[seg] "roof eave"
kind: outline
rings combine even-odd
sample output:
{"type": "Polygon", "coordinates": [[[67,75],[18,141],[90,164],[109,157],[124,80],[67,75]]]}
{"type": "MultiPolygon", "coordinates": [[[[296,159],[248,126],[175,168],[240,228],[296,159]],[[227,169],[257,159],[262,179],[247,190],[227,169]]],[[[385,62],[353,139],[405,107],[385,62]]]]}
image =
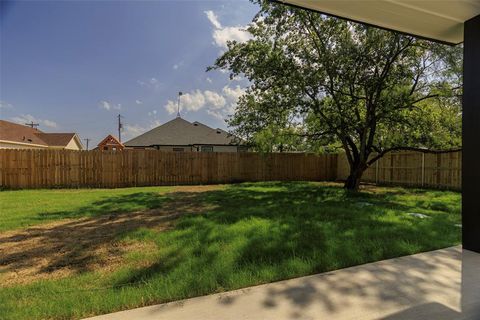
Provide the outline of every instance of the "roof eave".
{"type": "Polygon", "coordinates": [[[303,6],[288,2],[288,0],[269,0],[269,1],[296,8],[318,13],[352,22],[378,28],[384,30],[390,31],[409,36],[412,36],[421,39],[435,42],[447,45],[454,46],[463,43],[463,40],[458,42],[445,40],[426,36],[419,33],[405,32],[395,28],[387,27],[374,23],[352,18],[345,15],[345,16],[324,11],[320,9],[315,9],[303,6]]]}

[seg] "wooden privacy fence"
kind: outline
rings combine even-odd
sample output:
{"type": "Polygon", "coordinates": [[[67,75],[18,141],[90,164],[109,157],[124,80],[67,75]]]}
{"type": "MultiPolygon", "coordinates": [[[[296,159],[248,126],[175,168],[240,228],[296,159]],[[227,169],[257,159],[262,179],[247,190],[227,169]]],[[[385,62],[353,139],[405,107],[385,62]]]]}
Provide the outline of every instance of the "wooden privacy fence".
{"type": "MultiPolygon", "coordinates": [[[[362,181],[380,184],[405,185],[406,186],[461,190],[461,169],[462,155],[461,151],[442,153],[427,153],[406,151],[389,153],[375,163],[363,174],[362,181]]],[[[338,158],[337,175],[337,179],[346,179],[349,173],[348,162],[344,154],[340,154],[338,158]]]]}
{"type": "MultiPolygon", "coordinates": [[[[172,153],[153,150],[94,151],[38,150],[24,150],[0,149],[0,187],[7,188],[91,187],[120,187],[166,185],[227,183],[246,181],[300,180],[309,181],[329,181],[346,179],[349,172],[348,163],[344,154],[334,155],[323,155],[280,153],[270,154],[248,153],[172,153]]],[[[396,152],[385,155],[364,173],[362,181],[380,184],[386,184],[436,188],[461,189],[461,152],[435,154],[415,152],[396,152]]]]}
{"type": "Polygon", "coordinates": [[[22,150],[0,149],[0,186],[6,188],[90,187],[111,188],[120,187],[166,185],[227,183],[246,181],[301,180],[322,181],[335,180],[337,171],[337,155],[287,154],[231,153],[210,153],[180,152],[174,153],[151,150],[95,151],[43,150],[22,150]]]}

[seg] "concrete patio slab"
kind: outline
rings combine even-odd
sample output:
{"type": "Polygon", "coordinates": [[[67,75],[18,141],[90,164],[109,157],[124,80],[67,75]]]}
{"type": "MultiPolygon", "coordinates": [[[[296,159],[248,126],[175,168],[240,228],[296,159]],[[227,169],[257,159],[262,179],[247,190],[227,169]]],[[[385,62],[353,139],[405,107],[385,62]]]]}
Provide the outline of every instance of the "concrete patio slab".
{"type": "Polygon", "coordinates": [[[253,319],[332,319],[339,320],[352,319],[413,320],[417,319],[454,320],[480,320],[480,255],[463,249],[459,246],[440,250],[377,262],[321,274],[272,283],[229,292],[136,309],[90,318],[92,320],[114,320],[133,319],[140,320],[181,319],[228,320],[253,319]]]}

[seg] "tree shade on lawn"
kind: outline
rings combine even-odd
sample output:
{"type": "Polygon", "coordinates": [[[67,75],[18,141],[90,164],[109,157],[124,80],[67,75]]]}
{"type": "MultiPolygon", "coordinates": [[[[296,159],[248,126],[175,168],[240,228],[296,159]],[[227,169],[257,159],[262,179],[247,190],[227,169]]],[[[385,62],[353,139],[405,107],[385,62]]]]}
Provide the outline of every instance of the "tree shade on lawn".
{"type": "MultiPolygon", "coordinates": [[[[463,86],[462,127],[463,153],[462,164],[463,172],[462,187],[463,193],[462,202],[463,206],[462,217],[465,226],[463,230],[463,248],[480,253],[480,217],[478,203],[479,193],[478,182],[480,178],[480,168],[477,163],[479,155],[478,139],[480,127],[480,87],[478,75],[480,71],[480,6],[477,1],[445,2],[440,6],[436,3],[427,4],[427,6],[434,6],[434,15],[436,19],[443,19],[450,16],[449,23],[464,24],[452,32],[444,32],[451,29],[445,27],[445,23],[428,23],[417,30],[409,31],[412,26],[408,21],[408,17],[403,17],[396,11],[391,11],[390,15],[386,16],[384,11],[380,14],[360,17],[352,17],[352,7],[342,9],[336,6],[342,2],[323,1],[307,2],[300,0],[278,0],[278,1],[312,9],[339,17],[354,20],[372,25],[383,26],[395,31],[410,33],[414,35],[423,35],[435,41],[457,43],[463,39],[464,43],[463,86]],[[456,36],[459,40],[452,41],[444,36],[456,36]],[[325,6],[333,6],[335,12],[325,10],[325,6]],[[438,9],[445,10],[441,14],[435,13],[438,9]],[[450,5],[454,6],[453,10],[446,10],[450,5]],[[386,21],[388,25],[380,23],[381,19],[386,21]],[[433,28],[427,34],[425,28],[433,28]]],[[[416,13],[415,24],[430,21],[429,16],[432,12],[420,9],[416,13]]],[[[370,13],[377,9],[377,2],[363,1],[356,1],[358,5],[362,5],[364,12],[370,13]]],[[[414,8],[428,3],[420,0],[410,2],[409,7],[414,8]]],[[[404,4],[397,2],[392,4],[404,6],[404,4]]]]}
{"type": "MultiPolygon", "coordinates": [[[[233,289],[346,267],[389,258],[456,245],[460,242],[460,194],[455,192],[370,187],[358,193],[349,193],[338,184],[273,182],[269,183],[250,183],[213,188],[204,192],[182,192],[181,188],[173,194],[163,188],[125,189],[122,193],[109,195],[106,189],[101,199],[84,199],[78,203],[70,202],[64,208],[58,207],[45,214],[58,219],[67,218],[69,230],[75,230],[84,237],[74,247],[72,256],[84,257],[71,266],[76,271],[63,278],[38,280],[25,284],[11,284],[0,287],[0,313],[8,319],[77,318],[233,289]],[[115,220],[122,208],[140,208],[147,203],[149,209],[165,210],[174,201],[176,211],[186,213],[164,229],[148,215],[143,225],[123,230],[120,225],[128,220],[115,220]],[[90,238],[108,230],[108,236],[98,238],[108,242],[111,249],[131,248],[124,253],[120,264],[90,270],[87,263],[98,258],[93,255],[100,244],[81,241],[90,238]],[[116,228],[104,228],[98,224],[87,224],[80,219],[82,215],[92,219],[104,218],[105,223],[111,222],[116,228]],[[419,213],[429,217],[421,219],[410,213],[419,213]],[[192,203],[202,211],[193,211],[192,203]]],[[[0,192],[0,199],[10,198],[9,212],[20,206],[13,203],[17,195],[25,199],[48,197],[52,192],[63,193],[64,197],[70,192],[89,192],[89,190],[30,190],[0,192]]],[[[61,224],[44,233],[42,239],[43,245],[53,239],[58,242],[58,234],[66,224],[61,224]]],[[[26,201],[21,205],[33,218],[43,211],[34,202],[26,201]]],[[[52,272],[57,268],[69,267],[55,262],[43,269],[52,272]]],[[[19,256],[7,256],[6,260],[23,259],[29,252],[19,256]]]]}

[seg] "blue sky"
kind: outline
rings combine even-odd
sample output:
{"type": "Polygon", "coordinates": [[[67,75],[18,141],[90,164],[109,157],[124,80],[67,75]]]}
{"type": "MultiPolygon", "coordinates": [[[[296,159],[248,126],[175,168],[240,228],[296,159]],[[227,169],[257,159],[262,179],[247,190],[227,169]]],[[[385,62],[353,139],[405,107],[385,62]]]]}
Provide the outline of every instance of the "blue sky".
{"type": "Polygon", "coordinates": [[[224,117],[231,113],[246,84],[242,79],[229,80],[228,74],[217,71],[205,73],[206,67],[212,64],[225,47],[226,41],[230,39],[245,41],[249,36],[241,29],[251,21],[258,8],[246,0],[224,1],[26,1],[10,2],[2,7],[0,27],[0,118],[21,123],[32,120],[40,124],[40,129],[47,132],[78,132],[82,138],[92,138],[91,146],[110,133],[116,134],[116,114],[122,114],[125,127],[123,134],[124,141],[175,117],[177,92],[182,91],[182,116],[189,121],[197,120],[213,127],[226,128],[224,117]]]}

